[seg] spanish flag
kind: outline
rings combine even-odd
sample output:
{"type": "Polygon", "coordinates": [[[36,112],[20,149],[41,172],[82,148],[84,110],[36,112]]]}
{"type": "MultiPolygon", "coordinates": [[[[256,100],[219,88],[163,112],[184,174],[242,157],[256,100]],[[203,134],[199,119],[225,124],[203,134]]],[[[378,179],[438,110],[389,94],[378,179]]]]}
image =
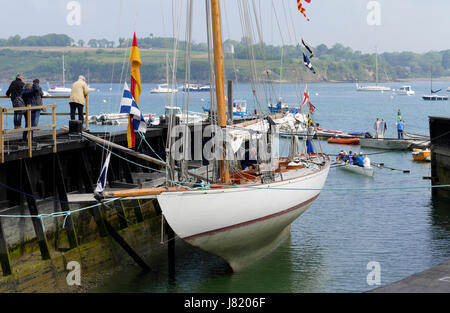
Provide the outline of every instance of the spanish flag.
{"type": "MultiPolygon", "coordinates": [[[[310,21],[308,17],[306,15],[305,10],[301,2],[301,0],[297,0],[297,3],[298,9],[304,16],[307,20],[308,21],[310,21]]],[[[311,1],[305,0],[309,3],[311,1]]]]}
{"type": "MultiPolygon", "coordinates": [[[[130,90],[133,97],[137,105],[138,104],[141,92],[141,83],[140,72],[139,68],[142,64],[139,50],[135,33],[134,33],[131,50],[129,61],[131,62],[131,83],[130,90]]],[[[131,114],[129,116],[129,120],[127,132],[127,136],[128,148],[135,148],[135,137],[131,114]]]]}

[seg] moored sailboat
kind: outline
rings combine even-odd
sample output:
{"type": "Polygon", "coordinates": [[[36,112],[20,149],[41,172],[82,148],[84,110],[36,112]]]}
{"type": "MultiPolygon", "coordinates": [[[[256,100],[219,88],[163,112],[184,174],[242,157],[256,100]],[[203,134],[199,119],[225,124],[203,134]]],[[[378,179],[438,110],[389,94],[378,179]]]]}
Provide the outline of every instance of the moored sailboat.
{"type": "MultiPolygon", "coordinates": [[[[177,180],[173,172],[190,175],[194,174],[173,165],[174,157],[170,143],[166,161],[157,161],[158,165],[165,166],[167,170],[167,178],[165,186],[157,188],[124,190],[104,193],[104,196],[114,198],[129,195],[155,195],[165,219],[177,235],[190,244],[208,252],[219,256],[226,260],[233,270],[238,271],[274,250],[280,243],[289,236],[291,223],[303,213],[318,197],[326,181],[330,166],[330,159],[328,155],[312,152],[310,145],[304,154],[292,154],[287,158],[278,158],[274,152],[272,132],[268,134],[259,133],[259,138],[265,135],[263,142],[268,148],[263,156],[259,155],[249,167],[242,169],[234,166],[232,162],[228,161],[227,154],[236,152],[230,151],[228,145],[223,145],[212,161],[218,173],[217,179],[212,182],[208,179],[196,176],[197,181],[188,183],[185,178],[177,180]]],[[[214,69],[217,118],[217,130],[226,133],[227,126],[224,85],[223,59],[219,0],[210,0],[211,10],[214,53],[214,69]]],[[[267,116],[267,121],[270,125],[273,121],[267,116]]]]}

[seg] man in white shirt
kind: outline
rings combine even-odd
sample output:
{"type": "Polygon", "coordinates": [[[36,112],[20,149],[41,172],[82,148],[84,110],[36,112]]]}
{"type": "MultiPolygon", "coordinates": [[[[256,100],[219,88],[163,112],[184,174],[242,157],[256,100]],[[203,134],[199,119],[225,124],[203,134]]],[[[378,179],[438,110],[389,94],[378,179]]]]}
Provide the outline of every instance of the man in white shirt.
{"type": "Polygon", "coordinates": [[[366,154],[363,162],[364,169],[365,168],[370,168],[371,166],[371,162],[368,156],[366,154]]]}

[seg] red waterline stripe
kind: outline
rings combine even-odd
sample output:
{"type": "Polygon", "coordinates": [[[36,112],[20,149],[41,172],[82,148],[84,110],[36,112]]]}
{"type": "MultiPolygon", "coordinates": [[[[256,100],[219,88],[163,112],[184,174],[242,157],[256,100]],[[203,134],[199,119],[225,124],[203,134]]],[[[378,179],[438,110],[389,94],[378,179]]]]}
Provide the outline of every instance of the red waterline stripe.
{"type": "Polygon", "coordinates": [[[213,230],[182,238],[184,240],[191,240],[195,238],[204,236],[229,230],[235,228],[246,226],[250,224],[258,222],[279,216],[290,212],[298,209],[311,203],[317,199],[320,193],[317,194],[317,195],[310,199],[293,207],[277,213],[256,219],[241,223],[213,230]]]}

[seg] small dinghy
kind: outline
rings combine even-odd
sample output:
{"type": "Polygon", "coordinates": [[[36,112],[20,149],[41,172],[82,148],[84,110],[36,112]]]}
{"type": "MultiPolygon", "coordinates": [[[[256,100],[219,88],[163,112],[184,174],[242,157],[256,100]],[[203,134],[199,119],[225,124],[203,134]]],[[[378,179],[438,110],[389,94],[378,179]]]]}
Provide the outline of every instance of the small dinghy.
{"type": "Polygon", "coordinates": [[[428,149],[424,150],[420,149],[414,149],[412,153],[413,159],[414,161],[431,162],[431,151],[428,149]]]}
{"type": "Polygon", "coordinates": [[[374,172],[374,168],[372,167],[363,167],[356,165],[345,163],[341,161],[337,163],[340,165],[336,166],[344,170],[355,173],[361,175],[371,177],[373,177],[374,172]]]}
{"type": "Polygon", "coordinates": [[[359,145],[360,143],[360,139],[358,138],[329,138],[328,141],[328,143],[339,144],[348,144],[359,145]]]}

